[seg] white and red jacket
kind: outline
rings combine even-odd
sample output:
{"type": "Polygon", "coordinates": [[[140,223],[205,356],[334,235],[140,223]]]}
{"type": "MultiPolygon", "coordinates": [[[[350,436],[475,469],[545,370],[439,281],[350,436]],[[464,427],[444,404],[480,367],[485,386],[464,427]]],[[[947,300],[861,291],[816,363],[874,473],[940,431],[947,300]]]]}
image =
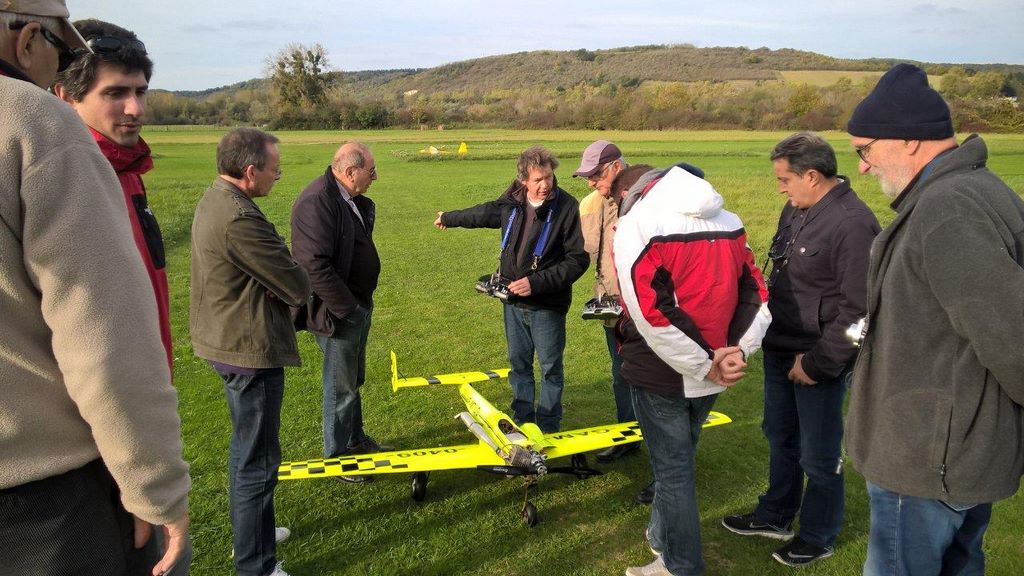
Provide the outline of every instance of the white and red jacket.
{"type": "Polygon", "coordinates": [[[747,242],[743,224],[736,215],[723,209],[724,200],[708,182],[675,166],[658,179],[641,178],[629,196],[641,195],[639,201],[623,203],[627,212],[620,216],[614,239],[614,259],[626,314],[619,327],[623,377],[630,385],[668,396],[700,397],[721,392],[724,388],[707,379],[715,349],[738,344],[748,357],[758,349],[771,320],[767,305],[768,291],[747,242]]]}

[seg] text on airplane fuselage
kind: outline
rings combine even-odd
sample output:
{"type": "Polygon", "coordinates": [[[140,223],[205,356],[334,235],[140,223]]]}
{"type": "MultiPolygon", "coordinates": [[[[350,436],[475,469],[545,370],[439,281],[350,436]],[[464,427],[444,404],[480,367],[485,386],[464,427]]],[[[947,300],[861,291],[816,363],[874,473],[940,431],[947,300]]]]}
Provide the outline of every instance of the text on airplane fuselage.
{"type": "Polygon", "coordinates": [[[408,458],[412,457],[445,454],[445,453],[450,454],[458,453],[460,451],[455,448],[438,448],[440,449],[419,450],[412,452],[407,452],[397,453],[395,457],[404,458],[408,458]]]}
{"type": "Polygon", "coordinates": [[[550,438],[559,440],[577,437],[584,437],[593,434],[605,434],[613,431],[610,429],[595,429],[597,430],[581,431],[570,433],[563,433],[551,435],[550,438]]]}

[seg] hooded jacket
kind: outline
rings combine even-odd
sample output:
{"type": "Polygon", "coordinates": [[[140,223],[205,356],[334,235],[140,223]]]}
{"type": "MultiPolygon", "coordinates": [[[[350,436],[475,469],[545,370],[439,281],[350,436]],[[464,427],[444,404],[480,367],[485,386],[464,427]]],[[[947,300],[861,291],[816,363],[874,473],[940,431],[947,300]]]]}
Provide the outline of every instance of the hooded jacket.
{"type": "Polygon", "coordinates": [[[987,149],[983,140],[974,135],[931,165],[931,173],[911,184],[892,204],[898,215],[873,241],[868,271],[868,327],[854,370],[845,434],[847,452],[859,473],[878,486],[901,494],[956,503],[992,502],[1012,495],[1019,489],[1024,463],[1024,201],[986,167],[987,149]]]}
{"type": "Polygon", "coordinates": [[[573,283],[582,276],[589,264],[589,257],[584,249],[580,225],[579,206],[576,199],[557,186],[557,180],[550,195],[536,211],[538,221],[528,238],[522,239],[525,218],[526,188],[520,181],[514,180],[508,189],[495,200],[462,210],[443,212],[440,222],[447,227],[486,228],[501,229],[503,235],[511,222],[508,245],[500,254],[500,273],[508,282],[529,276],[532,294],[527,297],[510,296],[509,304],[528,308],[552,309],[566,314],[571,304],[573,283]],[[554,209],[549,237],[535,269],[532,267],[535,249],[543,228],[543,222],[554,209]],[[521,260],[517,258],[516,247],[526,241],[521,260]]]}
{"type": "Polygon", "coordinates": [[[747,243],[744,227],[736,215],[723,209],[724,201],[708,182],[676,166],[659,178],[642,177],[627,195],[627,212],[620,216],[614,239],[614,257],[626,314],[620,323],[622,375],[629,384],[666,396],[700,397],[721,392],[724,388],[705,378],[712,365],[714,349],[738,344],[748,358],[758,348],[771,319],[767,304],[767,290],[747,243]]]}

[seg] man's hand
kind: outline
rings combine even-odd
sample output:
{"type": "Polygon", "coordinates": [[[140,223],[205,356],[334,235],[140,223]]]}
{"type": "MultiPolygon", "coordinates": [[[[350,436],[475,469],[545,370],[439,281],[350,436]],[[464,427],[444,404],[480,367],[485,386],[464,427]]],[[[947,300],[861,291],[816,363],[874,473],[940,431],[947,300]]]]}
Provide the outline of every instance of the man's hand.
{"type": "Polygon", "coordinates": [[[743,358],[742,350],[737,346],[718,348],[714,352],[712,368],[707,375],[708,379],[724,387],[730,387],[745,375],[744,369],[747,365],[743,358]]]}
{"type": "Polygon", "coordinates": [[[527,297],[532,294],[532,289],[528,277],[523,277],[508,284],[509,291],[518,296],[527,297]]]}
{"type": "Polygon", "coordinates": [[[442,223],[442,219],[443,211],[437,212],[437,217],[434,222],[434,226],[441,230],[445,230],[446,226],[442,223]]]}
{"type": "Polygon", "coordinates": [[[803,385],[813,385],[817,384],[817,381],[811,379],[802,368],[801,361],[804,355],[802,354],[797,354],[794,360],[793,366],[788,374],[788,379],[795,383],[803,385]]]}
{"type": "MultiPolygon", "coordinates": [[[[189,516],[186,514],[177,520],[157,528],[164,530],[166,549],[165,554],[152,570],[152,576],[160,576],[170,570],[180,560],[186,549],[188,541],[189,516]]],[[[135,545],[137,549],[143,547],[151,534],[150,524],[135,517],[135,545]]]]}

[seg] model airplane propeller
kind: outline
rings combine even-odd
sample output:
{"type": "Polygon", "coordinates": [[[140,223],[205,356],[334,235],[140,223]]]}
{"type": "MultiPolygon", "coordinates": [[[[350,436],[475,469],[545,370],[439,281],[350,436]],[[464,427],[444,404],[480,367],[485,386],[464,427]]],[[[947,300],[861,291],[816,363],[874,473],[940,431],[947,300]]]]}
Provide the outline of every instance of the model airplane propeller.
{"type": "MultiPolygon", "coordinates": [[[[392,389],[426,386],[458,386],[467,410],[456,415],[478,439],[478,443],[470,444],[345,456],[296,462],[284,462],[279,469],[279,479],[288,480],[350,475],[363,475],[397,473],[412,473],[412,498],[418,502],[425,498],[429,471],[439,470],[475,469],[499,475],[523,477],[525,493],[521,517],[527,525],[534,526],[538,519],[536,508],[529,500],[529,491],[536,483],[536,478],[549,473],[567,473],[582,478],[601,473],[589,467],[583,453],[643,440],[641,431],[636,421],[545,434],[533,423],[516,424],[509,416],[498,410],[473,388],[471,384],[508,377],[509,369],[448,374],[425,377],[399,378],[396,355],[391,351],[392,389]],[[549,468],[548,460],[571,456],[571,466],[549,468]]],[[[729,416],[712,411],[703,427],[719,426],[731,422],[729,416]]]]}

